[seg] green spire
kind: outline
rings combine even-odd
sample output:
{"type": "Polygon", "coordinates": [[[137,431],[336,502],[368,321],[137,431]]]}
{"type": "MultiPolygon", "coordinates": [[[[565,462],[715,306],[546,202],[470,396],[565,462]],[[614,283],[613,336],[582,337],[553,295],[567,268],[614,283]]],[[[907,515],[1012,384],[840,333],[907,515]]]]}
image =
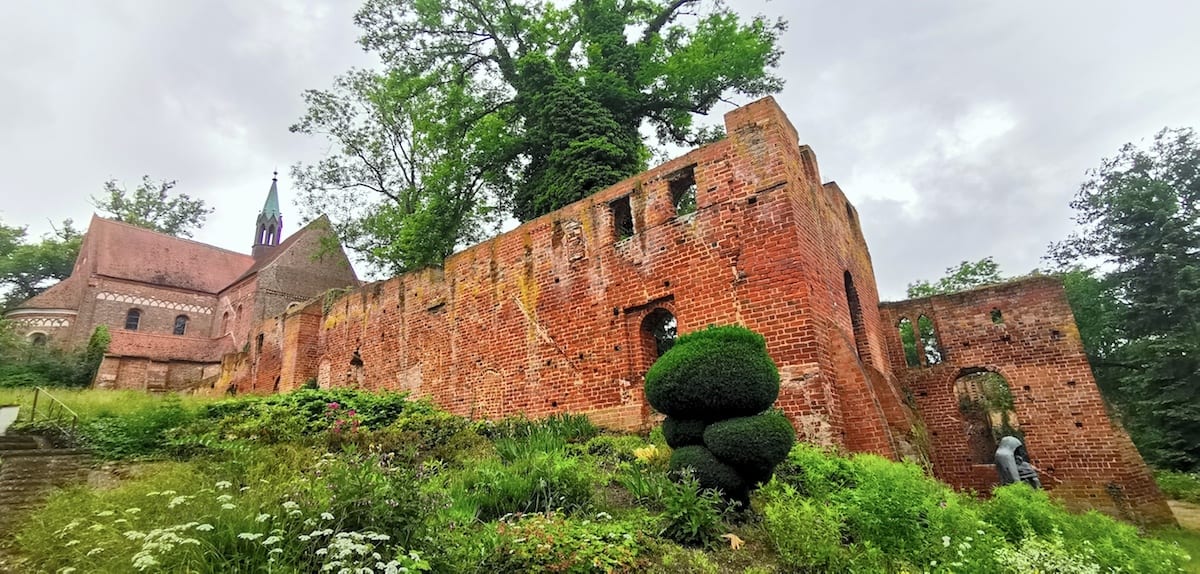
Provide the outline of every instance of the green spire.
{"type": "Polygon", "coordinates": [[[261,213],[261,216],[268,218],[273,218],[281,215],[279,204],[277,185],[277,170],[273,176],[272,183],[268,195],[261,213]]]}

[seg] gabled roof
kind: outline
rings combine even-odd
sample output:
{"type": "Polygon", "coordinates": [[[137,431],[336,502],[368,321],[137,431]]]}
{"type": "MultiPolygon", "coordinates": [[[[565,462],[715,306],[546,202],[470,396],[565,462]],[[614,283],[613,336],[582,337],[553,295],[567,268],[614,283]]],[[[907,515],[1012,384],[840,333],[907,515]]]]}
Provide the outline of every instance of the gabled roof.
{"type": "Polygon", "coordinates": [[[208,293],[217,293],[235,281],[256,262],[253,257],[190,240],[175,237],[127,224],[93,216],[87,232],[87,250],[94,260],[93,273],[110,277],[208,293]]]}
{"type": "Polygon", "coordinates": [[[258,272],[279,258],[296,243],[302,238],[314,233],[332,233],[331,224],[327,216],[321,215],[291,235],[279,245],[266,247],[255,260],[252,266],[225,287],[231,286],[258,272]]]}
{"type": "Polygon", "coordinates": [[[81,283],[72,276],[63,280],[30,299],[18,305],[14,310],[19,309],[72,309],[76,310],[80,300],[80,288],[81,283]]]}

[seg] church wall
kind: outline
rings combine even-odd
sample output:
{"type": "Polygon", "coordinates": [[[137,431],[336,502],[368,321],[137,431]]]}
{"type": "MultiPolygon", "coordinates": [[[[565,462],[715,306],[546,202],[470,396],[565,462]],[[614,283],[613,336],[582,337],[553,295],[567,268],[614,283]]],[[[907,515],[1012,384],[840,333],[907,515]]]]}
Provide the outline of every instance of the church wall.
{"type": "Polygon", "coordinates": [[[212,337],[220,337],[226,334],[232,335],[235,349],[240,350],[246,349],[251,337],[250,332],[255,325],[267,317],[261,310],[257,310],[258,300],[258,276],[251,276],[222,291],[218,297],[211,334],[212,337]]]}
{"type": "Polygon", "coordinates": [[[100,277],[92,277],[83,293],[79,311],[80,327],[75,330],[73,344],[84,345],[95,327],[102,324],[107,325],[110,331],[124,330],[127,312],[131,309],[139,309],[141,313],[137,332],[142,333],[173,335],[176,316],[185,315],[189,318],[185,334],[190,337],[207,335],[211,328],[215,299],[213,295],[183,292],[178,290],[100,277]]]}
{"type": "Polygon", "coordinates": [[[1092,374],[1066,296],[1058,279],[1040,277],[953,294],[880,305],[885,326],[891,366],[899,380],[910,392],[929,431],[934,474],[955,486],[987,492],[998,480],[993,464],[974,464],[967,440],[967,420],[960,412],[954,386],[957,378],[976,369],[996,372],[1005,377],[1013,394],[1015,415],[1034,465],[1041,470],[1041,483],[1074,508],[1092,508],[1139,522],[1173,522],[1171,515],[1148,470],[1125,431],[1109,417],[1092,374]],[[897,325],[903,317],[915,323],[922,314],[934,322],[942,362],[923,360],[919,367],[907,367],[897,325]]]}
{"type": "Polygon", "coordinates": [[[558,412],[585,412],[607,426],[631,429],[645,426],[652,416],[642,397],[643,374],[653,360],[641,322],[657,308],[674,313],[681,333],[713,324],[740,323],[766,335],[770,354],[780,367],[784,390],[779,403],[809,440],[846,446],[846,419],[874,429],[868,449],[896,457],[868,374],[886,366],[869,254],[840,189],[822,186],[811,151],[797,146],[795,130],[769,98],[727,114],[728,137],[450,257],[441,269],[427,269],[362,287],[332,300],[314,300],[295,313],[260,323],[264,350],[227,370],[227,378],[241,390],[265,392],[295,388],[314,376],[321,385],[400,390],[428,396],[453,412],[476,417],[496,417],[521,412],[536,418],[558,412]],[[670,181],[690,169],[695,176],[698,210],[678,218],[671,200],[670,181]],[[861,368],[846,299],[844,274],[853,273],[861,308],[859,333],[866,360],[861,368]],[[636,233],[618,241],[612,205],[628,197],[636,233]],[[864,412],[845,416],[836,400],[853,380],[864,412]],[[840,374],[851,366],[857,375],[840,374]]]}
{"type": "Polygon", "coordinates": [[[305,301],[317,293],[322,293],[330,289],[338,289],[357,286],[358,282],[348,259],[340,248],[331,250],[322,244],[323,234],[317,229],[301,235],[269,265],[258,271],[258,306],[261,310],[261,316],[255,318],[256,322],[283,314],[291,304],[305,301]]]}

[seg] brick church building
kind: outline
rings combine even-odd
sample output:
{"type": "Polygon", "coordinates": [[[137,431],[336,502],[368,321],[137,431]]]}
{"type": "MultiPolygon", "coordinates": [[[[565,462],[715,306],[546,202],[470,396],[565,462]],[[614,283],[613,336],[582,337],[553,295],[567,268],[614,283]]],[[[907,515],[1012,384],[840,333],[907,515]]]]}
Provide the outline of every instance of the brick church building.
{"type": "Polygon", "coordinates": [[[69,348],[84,345],[98,325],[108,325],[112,340],[96,378],[95,387],[155,390],[187,390],[218,379],[222,357],[248,347],[251,331],[265,319],[283,313],[290,304],[310,299],[330,289],[358,286],[357,278],[341,248],[330,250],[322,239],[331,235],[328,219],[320,217],[284,240],[282,213],[279,208],[277,181],[273,179],[263,208],[256,218],[252,252],[248,255],[94,216],[89,225],[71,276],[5,314],[33,342],[69,348]]]}
{"type": "Polygon", "coordinates": [[[646,429],[660,420],[643,398],[643,374],[676,334],[715,324],[741,324],[763,334],[783,381],[778,403],[805,441],[920,462],[954,487],[987,491],[997,480],[992,457],[1000,434],[1022,435],[1045,486],[1076,508],[1091,508],[1145,523],[1173,522],[1169,509],[1128,435],[1105,410],[1061,284],[1051,277],[1037,277],[960,293],[882,304],[857,211],[836,183],[822,179],[813,149],[801,144],[793,125],[770,97],[726,113],[726,137],[448,257],[441,266],[322,295],[323,290],[356,284],[342,253],[311,258],[328,223],[320,220],[278,245],[278,212],[270,198],[259,221],[253,255],[243,255],[95,219],[72,277],[9,315],[48,336],[82,342],[94,324],[108,323],[115,334],[96,385],[160,389],[207,377],[213,389],[266,393],[292,390],[306,384],[400,391],[431,399],[454,413],[472,417],[585,413],[599,424],[618,429],[646,429]]]}

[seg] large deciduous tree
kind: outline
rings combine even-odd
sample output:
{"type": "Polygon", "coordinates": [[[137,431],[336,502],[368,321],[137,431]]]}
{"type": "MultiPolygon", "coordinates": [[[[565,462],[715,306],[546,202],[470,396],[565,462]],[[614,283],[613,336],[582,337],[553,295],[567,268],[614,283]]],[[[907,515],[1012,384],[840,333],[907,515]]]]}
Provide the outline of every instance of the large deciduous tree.
{"type": "Polygon", "coordinates": [[[1107,277],[1121,301],[1122,344],[1119,361],[1127,366],[1120,379],[1120,395],[1126,398],[1126,418],[1144,453],[1153,463],[1179,469],[1200,469],[1200,144],[1193,129],[1160,131],[1146,149],[1127,143],[1116,156],[1104,160],[1099,168],[1091,171],[1072,203],[1080,230],[1052,248],[1053,257],[1061,263],[1086,259],[1102,260],[1114,269],[1107,277]]]}
{"type": "Polygon", "coordinates": [[[149,176],[143,176],[141,183],[131,192],[112,180],[105,182],[103,194],[92,198],[94,205],[112,219],[170,235],[190,238],[195,230],[199,229],[213,209],[205,206],[205,201],[180,193],[172,195],[171,191],[177,184],[173,181],[153,182],[149,176]]]}
{"type": "Polygon", "coordinates": [[[934,282],[926,280],[919,280],[908,285],[906,295],[910,298],[917,298],[960,291],[976,287],[998,283],[1004,280],[1000,273],[998,264],[989,256],[974,262],[963,261],[958,265],[946,269],[946,275],[934,282]]]}
{"type": "Polygon", "coordinates": [[[82,234],[74,228],[72,221],[68,219],[55,228],[54,232],[35,242],[28,241],[26,227],[12,227],[0,224],[0,311],[7,309],[36,295],[54,283],[70,275],[82,240],[82,234]]]}
{"type": "Polygon", "coordinates": [[[692,145],[713,139],[715,130],[698,126],[693,119],[731,96],[759,96],[779,90],[783,82],[771,73],[781,54],[776,44],[784,23],[757,18],[745,22],[719,2],[692,0],[576,0],[564,3],[535,0],[368,0],[356,16],[363,46],[381,58],[383,72],[353,72],[340,79],[332,90],[308,92],[309,112],[292,130],[329,136],[334,143],[331,155],[317,164],[295,168],[309,211],[342,210],[339,231],[348,244],[378,266],[398,270],[434,263],[482,231],[481,225],[495,221],[495,207],[507,208],[519,220],[528,220],[579,199],[643,169],[651,153],[639,130],[652,127],[662,142],[692,145]]]}

